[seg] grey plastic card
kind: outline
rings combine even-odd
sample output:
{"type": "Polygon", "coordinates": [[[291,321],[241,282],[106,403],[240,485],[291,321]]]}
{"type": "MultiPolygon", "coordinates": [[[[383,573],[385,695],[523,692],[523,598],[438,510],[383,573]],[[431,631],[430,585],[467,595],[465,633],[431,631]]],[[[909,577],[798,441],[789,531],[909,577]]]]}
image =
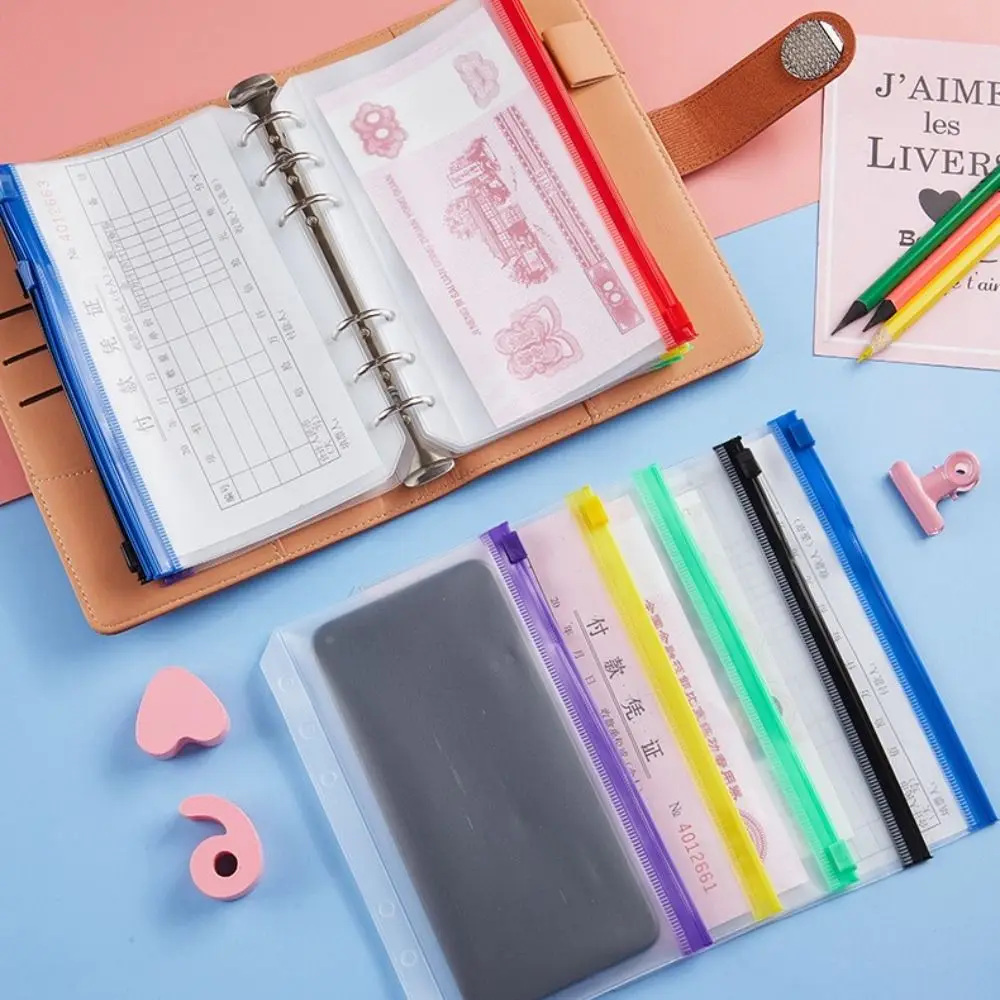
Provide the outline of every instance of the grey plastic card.
{"type": "Polygon", "coordinates": [[[659,920],[551,696],[532,649],[495,577],[483,563],[468,559],[319,626],[314,635],[314,650],[383,814],[463,997],[467,1000],[538,1000],[649,949],[659,936],[659,920]]]}

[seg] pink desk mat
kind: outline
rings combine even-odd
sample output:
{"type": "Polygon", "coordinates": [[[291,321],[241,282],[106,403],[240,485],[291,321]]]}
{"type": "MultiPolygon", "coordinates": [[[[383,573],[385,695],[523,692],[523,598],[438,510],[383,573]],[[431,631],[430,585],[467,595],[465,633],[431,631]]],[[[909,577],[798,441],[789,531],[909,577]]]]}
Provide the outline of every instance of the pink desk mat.
{"type": "MultiPolygon", "coordinates": [[[[84,4],[63,4],[57,16],[48,4],[6,3],[0,33],[0,59],[16,82],[0,106],[0,161],[42,158],[175,109],[220,95],[235,81],[251,73],[291,65],[430,6],[434,0],[299,0],[291,6],[254,0],[173,0],[165,4],[134,0],[91,0],[84,4]]],[[[642,103],[651,109],[692,93],[811,7],[807,0],[704,0],[685,4],[668,0],[589,0],[589,5],[620,56],[642,103]]],[[[691,179],[691,188],[714,233],[720,235],[815,201],[818,197],[821,101],[815,97],[726,161],[691,179]]],[[[982,0],[837,0],[832,6],[850,19],[859,33],[1000,43],[1000,18],[982,17],[982,0]]]]}
{"type": "MultiPolygon", "coordinates": [[[[88,140],[223,94],[233,82],[252,73],[289,66],[426,8],[430,0],[299,0],[291,5],[250,0],[172,0],[155,4],[136,0],[90,0],[81,4],[5,3],[0,30],[0,62],[13,82],[0,106],[0,162],[47,158],[88,140]]],[[[681,4],[663,0],[590,0],[589,6],[615,47],[641,100],[649,109],[674,101],[698,89],[810,7],[801,0],[706,0],[681,4]]],[[[727,160],[691,178],[691,189],[714,234],[721,235],[815,201],[818,197],[821,101],[815,97],[727,160]]],[[[982,17],[982,0],[840,0],[834,5],[860,32],[1000,43],[1000,19],[982,17]]],[[[10,491],[6,441],[0,447],[0,503],[10,491]]]]}
{"type": "Polygon", "coordinates": [[[30,491],[18,458],[10,441],[4,430],[0,426],[0,505],[4,504],[27,495],[30,491]]]}

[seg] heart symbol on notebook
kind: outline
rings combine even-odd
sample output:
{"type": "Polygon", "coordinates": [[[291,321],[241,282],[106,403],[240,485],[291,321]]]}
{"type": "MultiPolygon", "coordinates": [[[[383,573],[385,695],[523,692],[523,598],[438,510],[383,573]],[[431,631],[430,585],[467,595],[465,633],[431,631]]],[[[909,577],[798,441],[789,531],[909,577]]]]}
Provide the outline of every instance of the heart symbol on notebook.
{"type": "Polygon", "coordinates": [[[918,198],[922,209],[932,221],[936,222],[951,210],[961,199],[961,195],[954,190],[938,191],[928,188],[920,191],[918,198]]]}
{"type": "Polygon", "coordinates": [[[221,743],[229,731],[230,722],[227,712],[218,698],[200,678],[180,667],[168,667],[159,671],[149,683],[142,699],[136,721],[136,742],[142,750],[159,759],[168,759],[175,756],[186,745],[191,743],[207,747],[221,743]]]}

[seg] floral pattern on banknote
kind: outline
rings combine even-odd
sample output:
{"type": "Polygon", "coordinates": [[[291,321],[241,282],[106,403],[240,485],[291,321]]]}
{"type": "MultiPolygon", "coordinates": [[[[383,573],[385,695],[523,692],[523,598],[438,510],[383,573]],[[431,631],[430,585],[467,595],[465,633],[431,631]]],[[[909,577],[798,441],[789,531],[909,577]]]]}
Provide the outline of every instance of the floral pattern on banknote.
{"type": "Polygon", "coordinates": [[[495,63],[477,51],[457,55],[453,62],[454,66],[477,106],[485,109],[492,100],[500,94],[499,71],[495,63]]]}
{"type": "Polygon", "coordinates": [[[577,340],[567,331],[562,328],[562,318],[556,303],[547,295],[535,302],[513,313],[510,324],[495,335],[494,341],[497,351],[507,357],[507,370],[516,378],[523,381],[538,375],[551,376],[583,358],[583,352],[577,340]]]}
{"type": "Polygon", "coordinates": [[[444,216],[445,225],[452,235],[463,241],[478,236],[501,265],[508,277],[525,287],[543,283],[558,269],[546,247],[544,230],[529,221],[502,173],[502,166],[485,137],[477,137],[467,148],[463,154],[449,164],[448,182],[463,193],[447,205],[444,216]]]}
{"type": "Polygon", "coordinates": [[[404,128],[399,124],[394,107],[365,102],[360,105],[350,126],[360,138],[365,152],[371,155],[392,159],[398,156],[408,135],[404,128]]]}

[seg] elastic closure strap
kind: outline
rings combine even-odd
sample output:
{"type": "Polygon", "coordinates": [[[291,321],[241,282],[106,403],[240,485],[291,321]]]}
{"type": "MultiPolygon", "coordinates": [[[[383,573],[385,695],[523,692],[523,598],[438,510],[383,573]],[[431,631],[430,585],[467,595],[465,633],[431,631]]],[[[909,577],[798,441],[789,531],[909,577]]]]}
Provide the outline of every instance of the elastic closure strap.
{"type": "Polygon", "coordinates": [[[609,50],[598,34],[592,22],[588,20],[579,20],[561,24],[545,29],[542,34],[544,43],[568,88],[576,89],[616,75],[617,69],[609,50]]]}
{"type": "Polygon", "coordinates": [[[830,11],[805,14],[700,91],[676,103],[649,112],[650,119],[681,175],[688,175],[731,154],[843,73],[852,62],[856,51],[856,37],[848,20],[830,11]]]}

